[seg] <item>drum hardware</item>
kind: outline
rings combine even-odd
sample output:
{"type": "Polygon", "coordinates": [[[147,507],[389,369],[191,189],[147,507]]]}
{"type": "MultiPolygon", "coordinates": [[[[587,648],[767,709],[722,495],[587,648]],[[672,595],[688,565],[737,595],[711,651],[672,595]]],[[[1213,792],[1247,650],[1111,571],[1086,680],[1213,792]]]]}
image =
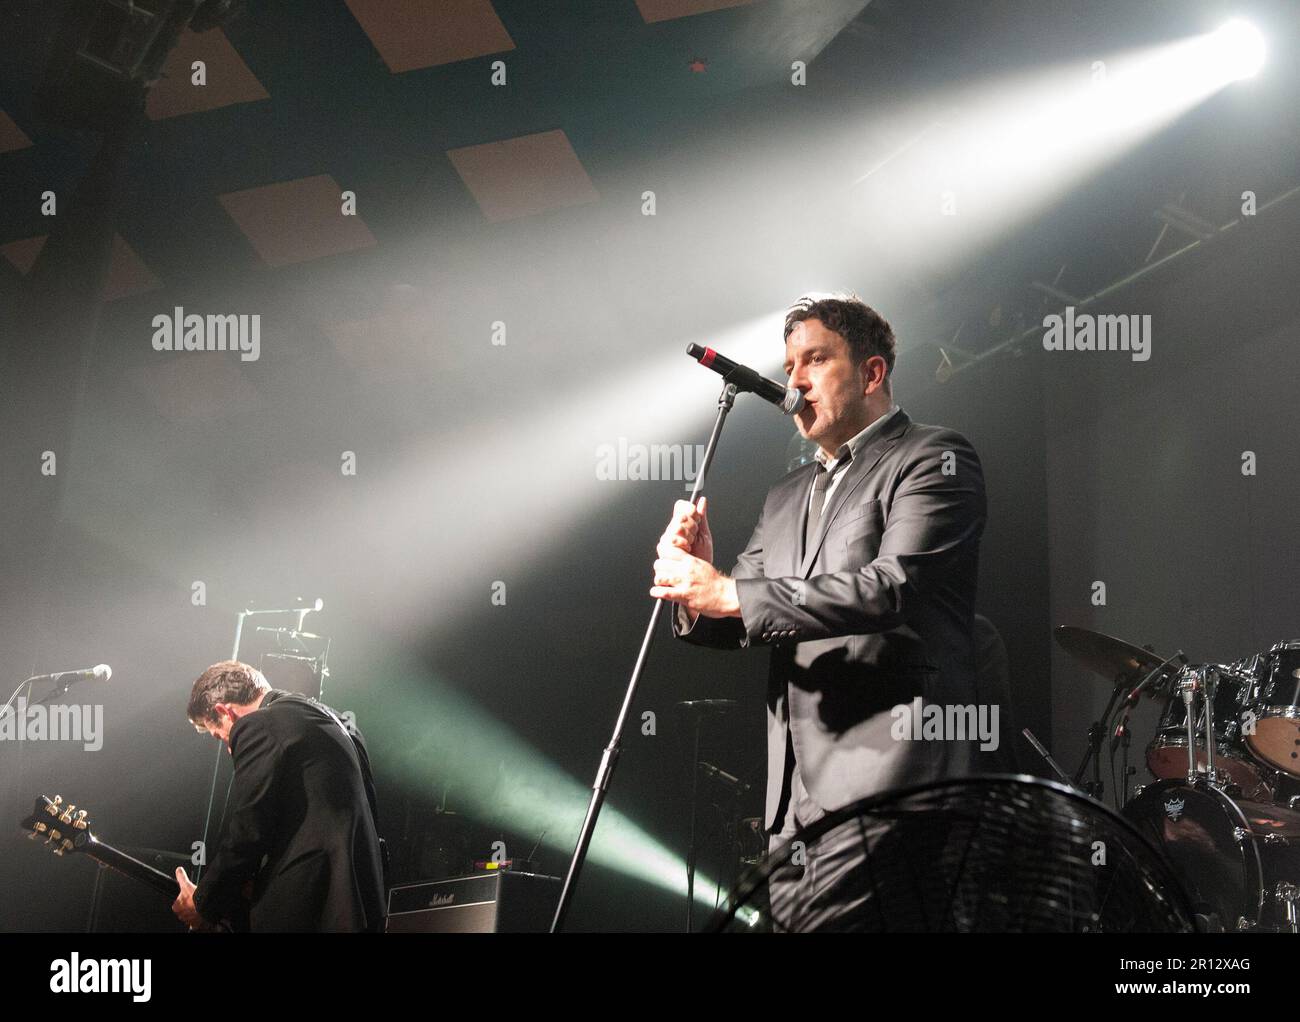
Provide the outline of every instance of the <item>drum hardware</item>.
{"type": "Polygon", "coordinates": [[[1272,801],[1271,771],[1257,761],[1243,741],[1243,720],[1249,712],[1254,685],[1252,677],[1236,666],[1209,664],[1183,667],[1165,705],[1155,735],[1147,747],[1147,766],[1152,775],[1161,779],[1192,779],[1203,774],[1222,786],[1233,785],[1250,799],[1272,801]]]}
{"type": "MultiPolygon", "coordinates": [[[[1187,781],[1189,785],[1194,785],[1197,775],[1195,724],[1195,716],[1193,709],[1196,695],[1200,688],[1200,679],[1195,672],[1184,671],[1177,685],[1177,690],[1184,704],[1188,758],[1187,781]]],[[[1206,776],[1214,777],[1213,752],[1213,721],[1207,721],[1206,764],[1206,776]]]]}
{"type": "Polygon", "coordinates": [[[1290,882],[1282,881],[1277,884],[1274,890],[1274,900],[1280,904],[1284,921],[1282,925],[1287,932],[1300,933],[1300,911],[1297,904],[1300,900],[1300,886],[1290,882]]]}
{"type": "Polygon", "coordinates": [[[1300,795],[1290,796],[1288,803],[1288,807],[1294,810],[1300,810],[1300,795]]]}

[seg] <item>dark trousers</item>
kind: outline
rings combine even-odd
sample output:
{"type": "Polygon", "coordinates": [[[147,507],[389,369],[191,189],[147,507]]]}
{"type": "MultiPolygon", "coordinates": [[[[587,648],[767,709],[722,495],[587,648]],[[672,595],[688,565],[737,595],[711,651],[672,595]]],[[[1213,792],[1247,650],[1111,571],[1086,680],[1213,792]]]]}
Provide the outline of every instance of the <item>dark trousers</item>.
{"type": "Polygon", "coordinates": [[[837,931],[871,929],[876,910],[872,902],[874,883],[867,855],[889,828],[888,824],[868,819],[851,819],[811,841],[796,838],[800,831],[825,815],[805,791],[791,747],[787,747],[786,780],[779,814],[784,821],[769,840],[768,855],[781,857],[769,877],[768,890],[772,928],[779,932],[837,931]],[[793,838],[797,844],[786,847],[793,838]]]}

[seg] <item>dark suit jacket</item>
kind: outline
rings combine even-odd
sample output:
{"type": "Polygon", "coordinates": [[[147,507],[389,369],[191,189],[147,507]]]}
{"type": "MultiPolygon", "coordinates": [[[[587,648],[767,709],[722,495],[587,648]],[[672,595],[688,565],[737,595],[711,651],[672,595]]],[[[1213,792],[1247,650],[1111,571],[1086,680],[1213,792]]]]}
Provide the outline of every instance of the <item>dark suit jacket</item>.
{"type": "Polygon", "coordinates": [[[674,613],[673,630],[687,641],[721,649],[771,644],[768,692],[768,776],[765,826],[771,830],[785,784],[787,730],[808,796],[825,812],[890,788],[974,772],[980,768],[975,742],[902,741],[892,735],[893,707],[921,698],[924,704],[969,705],[979,701],[972,633],[979,542],[987,515],[980,460],[966,438],[949,429],[913,423],[901,410],[851,461],[835,489],[808,551],[802,548],[814,463],[789,473],[770,490],[752,537],[733,570],[742,618],[699,619],[686,631],[674,613]]]}
{"type": "Polygon", "coordinates": [[[253,880],[249,921],[252,931],[382,931],[386,912],[382,854],[378,837],[373,783],[364,742],[356,729],[321,704],[297,694],[272,689],[257,710],[237,720],[230,733],[234,775],[229,818],[221,845],[194,893],[197,911],[214,922],[238,914],[246,881],[253,880]]]}

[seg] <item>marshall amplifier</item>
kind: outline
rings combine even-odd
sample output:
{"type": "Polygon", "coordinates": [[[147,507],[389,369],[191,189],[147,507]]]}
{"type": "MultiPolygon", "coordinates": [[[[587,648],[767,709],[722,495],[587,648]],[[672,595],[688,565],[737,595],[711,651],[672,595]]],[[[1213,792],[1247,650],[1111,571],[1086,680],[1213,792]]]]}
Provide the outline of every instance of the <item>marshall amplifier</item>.
{"type": "Polygon", "coordinates": [[[504,871],[494,871],[461,877],[395,887],[389,892],[387,932],[489,933],[494,932],[547,932],[559,898],[561,886],[559,877],[504,871]]]}

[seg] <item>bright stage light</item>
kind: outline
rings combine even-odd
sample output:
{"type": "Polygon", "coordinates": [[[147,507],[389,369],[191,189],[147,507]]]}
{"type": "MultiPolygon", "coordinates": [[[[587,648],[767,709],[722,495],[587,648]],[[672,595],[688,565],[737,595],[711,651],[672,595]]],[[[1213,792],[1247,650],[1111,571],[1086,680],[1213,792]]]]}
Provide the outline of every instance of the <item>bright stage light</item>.
{"type": "Polygon", "coordinates": [[[1154,46],[1108,54],[924,97],[890,122],[888,155],[867,164],[855,180],[854,224],[868,237],[888,238],[887,257],[943,267],[966,257],[1035,213],[1223,89],[1258,72],[1266,57],[1263,35],[1249,23],[1235,18],[1213,31],[1154,46]]]}
{"type": "Polygon", "coordinates": [[[1217,59],[1221,62],[1223,75],[1234,81],[1253,77],[1260,69],[1264,63],[1266,51],[1263,35],[1250,23],[1240,19],[1234,19],[1227,22],[1214,32],[1210,37],[1217,59]]]}

